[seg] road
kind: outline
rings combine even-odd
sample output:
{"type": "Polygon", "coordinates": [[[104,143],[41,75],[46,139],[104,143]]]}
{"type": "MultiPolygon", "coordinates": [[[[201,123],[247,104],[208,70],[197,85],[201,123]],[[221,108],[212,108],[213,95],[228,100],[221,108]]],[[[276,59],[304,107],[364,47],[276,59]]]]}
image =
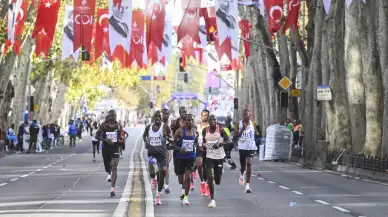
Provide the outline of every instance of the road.
{"type": "MultiPolygon", "coordinates": [[[[297,165],[271,162],[259,162],[256,157],[253,162],[254,176],[251,183],[253,194],[245,194],[243,187],[238,184],[239,172],[225,167],[223,178],[221,185],[216,187],[216,196],[217,208],[213,209],[207,207],[210,200],[199,195],[199,180],[196,181],[196,189],[189,196],[191,206],[182,206],[179,199],[180,191],[176,176],[172,175],[170,181],[171,195],[162,195],[162,205],[153,207],[152,194],[145,162],[146,158],[142,144],[136,142],[142,132],[142,128],[133,128],[128,130],[130,136],[127,142],[127,147],[123,158],[120,162],[116,198],[108,198],[109,183],[105,182],[106,176],[103,168],[101,156],[97,157],[97,162],[93,163],[90,142],[91,138],[87,137],[74,148],[63,147],[53,150],[47,154],[27,155],[12,155],[0,159],[0,216],[51,216],[78,216],[82,217],[91,216],[172,217],[177,216],[242,217],[357,217],[361,216],[370,217],[388,217],[388,185],[361,179],[345,177],[318,171],[304,169],[297,165]]],[[[237,160],[236,151],[233,158],[237,160]]]]}

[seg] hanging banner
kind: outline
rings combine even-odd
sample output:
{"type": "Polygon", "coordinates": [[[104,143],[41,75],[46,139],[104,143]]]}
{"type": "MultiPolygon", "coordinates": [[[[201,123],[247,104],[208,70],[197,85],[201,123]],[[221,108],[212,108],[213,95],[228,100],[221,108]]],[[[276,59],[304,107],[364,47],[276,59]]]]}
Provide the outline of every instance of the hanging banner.
{"type": "Polygon", "coordinates": [[[159,50],[159,52],[162,48],[163,38],[164,33],[165,11],[165,2],[161,0],[146,0],[146,28],[147,38],[146,36],[147,44],[147,50],[149,50],[152,41],[155,45],[159,50]]]}
{"type": "Polygon", "coordinates": [[[239,55],[238,22],[237,24],[238,16],[238,7],[237,0],[215,0],[216,19],[217,27],[218,39],[219,45],[222,45],[225,41],[228,36],[231,39],[232,59],[237,58],[239,55]]]}
{"type": "Polygon", "coordinates": [[[73,10],[73,6],[69,5],[66,5],[65,10],[63,21],[63,25],[64,25],[63,29],[62,42],[62,61],[70,56],[72,56],[75,61],[79,60],[78,59],[79,52],[77,49],[74,53],[73,45],[74,41],[74,35],[73,10]]]}
{"type": "Polygon", "coordinates": [[[292,24],[293,26],[293,31],[296,31],[298,28],[298,22],[300,6],[301,1],[299,0],[290,0],[289,2],[288,9],[289,11],[287,16],[286,21],[283,27],[283,33],[285,33],[287,29],[291,27],[292,24]]]}
{"type": "Polygon", "coordinates": [[[134,60],[138,66],[141,67],[143,66],[143,53],[145,52],[143,44],[145,43],[144,36],[144,27],[145,23],[144,16],[144,12],[141,10],[136,10],[132,12],[132,34],[130,58],[131,58],[130,63],[131,64],[132,64],[134,60]]]}
{"type": "Polygon", "coordinates": [[[96,28],[95,43],[95,47],[94,45],[95,51],[95,57],[96,59],[100,57],[103,52],[104,52],[109,56],[111,56],[110,48],[109,43],[109,13],[108,9],[98,9],[98,16],[96,28]]]}
{"type": "MultiPolygon", "coordinates": [[[[241,20],[239,23],[239,24],[241,31],[241,37],[246,40],[249,40],[250,38],[250,28],[249,21],[247,20],[241,20]]],[[[244,50],[245,56],[247,59],[250,55],[250,43],[246,41],[244,41],[244,50]]]]}
{"type": "Polygon", "coordinates": [[[266,12],[268,17],[269,31],[272,33],[274,33],[278,31],[281,27],[281,21],[283,14],[283,0],[265,0],[265,2],[266,12]]]}
{"type": "Polygon", "coordinates": [[[173,28],[172,24],[173,12],[174,7],[173,2],[171,2],[166,5],[165,19],[164,26],[164,31],[161,51],[159,53],[159,62],[162,62],[166,67],[166,64],[170,61],[170,57],[172,52],[172,36],[173,28]]]}
{"type": "Polygon", "coordinates": [[[20,55],[21,43],[22,40],[21,39],[23,35],[26,17],[26,16],[28,12],[29,1],[27,0],[21,0],[21,5],[19,9],[16,13],[16,18],[14,29],[14,41],[13,46],[14,52],[18,55],[20,55]]]}
{"type": "Polygon", "coordinates": [[[93,24],[95,8],[95,0],[74,0],[74,14],[73,18],[74,26],[74,41],[73,39],[74,47],[74,51],[78,50],[82,44],[84,49],[90,53],[91,51],[91,42],[93,30],[93,24]]]}
{"type": "MultiPolygon", "coordinates": [[[[14,42],[14,29],[16,24],[16,20],[18,13],[20,13],[22,0],[14,1],[10,0],[9,2],[9,6],[8,10],[7,19],[8,38],[7,38],[11,43],[12,45],[14,42]]],[[[24,17],[24,14],[23,15],[24,17]]]]}
{"type": "Polygon", "coordinates": [[[53,42],[54,37],[55,33],[55,29],[57,22],[58,17],[58,13],[60,6],[60,0],[40,0],[39,3],[35,25],[32,35],[32,38],[35,38],[38,34],[40,32],[43,30],[43,34],[48,38],[50,42],[53,42]]]}
{"type": "Polygon", "coordinates": [[[125,52],[129,54],[130,50],[131,38],[132,14],[132,0],[122,0],[120,7],[114,5],[114,0],[109,0],[109,36],[110,50],[112,55],[115,50],[116,46],[122,46],[125,52]]]}
{"type": "Polygon", "coordinates": [[[181,8],[184,11],[183,16],[177,31],[178,37],[178,43],[187,35],[191,37],[193,40],[199,44],[201,43],[199,37],[200,24],[199,20],[200,16],[200,2],[193,0],[182,0],[181,8]]]}

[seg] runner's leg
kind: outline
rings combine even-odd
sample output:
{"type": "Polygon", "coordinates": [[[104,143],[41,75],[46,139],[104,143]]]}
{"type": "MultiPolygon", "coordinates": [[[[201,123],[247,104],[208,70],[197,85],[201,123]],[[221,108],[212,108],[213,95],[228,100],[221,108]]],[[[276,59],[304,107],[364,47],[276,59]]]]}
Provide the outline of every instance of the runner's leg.
{"type": "Polygon", "coordinates": [[[248,151],[250,152],[246,159],[246,171],[245,192],[247,193],[251,193],[251,190],[249,185],[250,183],[251,175],[252,171],[251,164],[254,154],[254,151],[248,151]]]}
{"type": "Polygon", "coordinates": [[[167,153],[166,166],[165,183],[165,193],[168,194],[170,193],[170,190],[168,184],[169,186],[169,180],[170,170],[169,166],[172,159],[173,151],[174,150],[168,150],[167,153]]]}
{"type": "Polygon", "coordinates": [[[108,173],[107,182],[111,182],[111,162],[112,156],[109,151],[110,150],[107,150],[103,148],[102,150],[103,164],[104,162],[105,171],[108,173]]]}
{"type": "Polygon", "coordinates": [[[240,169],[240,177],[239,181],[240,185],[244,185],[245,180],[244,179],[244,173],[246,169],[247,157],[247,151],[245,150],[239,150],[240,169]]]}
{"type": "Polygon", "coordinates": [[[115,186],[117,178],[117,169],[119,161],[119,155],[115,153],[114,156],[112,156],[110,164],[111,165],[112,177],[111,189],[110,196],[113,197],[115,196],[115,186]]]}

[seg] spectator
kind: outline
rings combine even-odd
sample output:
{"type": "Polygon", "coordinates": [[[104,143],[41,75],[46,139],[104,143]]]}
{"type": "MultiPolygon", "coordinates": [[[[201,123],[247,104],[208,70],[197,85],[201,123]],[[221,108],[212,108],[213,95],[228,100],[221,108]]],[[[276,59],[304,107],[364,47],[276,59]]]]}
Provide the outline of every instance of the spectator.
{"type": "Polygon", "coordinates": [[[19,151],[22,152],[24,151],[23,143],[24,143],[23,137],[25,132],[25,128],[28,126],[28,122],[26,121],[20,125],[18,131],[18,142],[16,147],[16,151],[19,152],[19,151]]]}
{"type": "Polygon", "coordinates": [[[14,149],[14,145],[17,145],[17,138],[14,132],[15,125],[13,124],[12,124],[8,131],[7,136],[7,146],[8,144],[7,148],[10,149],[14,149]]]}
{"type": "Polygon", "coordinates": [[[36,147],[39,133],[40,129],[38,125],[36,120],[33,120],[33,121],[29,128],[30,139],[29,146],[29,152],[37,153],[36,152],[36,147]]]}
{"type": "Polygon", "coordinates": [[[60,128],[58,124],[57,125],[57,121],[53,123],[52,123],[50,127],[50,130],[53,135],[53,143],[52,143],[54,147],[58,145],[59,144],[60,128]]]}
{"type": "Polygon", "coordinates": [[[83,129],[84,128],[83,121],[79,118],[78,117],[77,126],[77,135],[79,139],[82,139],[82,135],[83,129]]]}
{"type": "Polygon", "coordinates": [[[44,147],[43,147],[46,151],[47,153],[48,151],[51,147],[51,143],[52,141],[50,137],[51,132],[50,130],[50,126],[47,124],[42,127],[42,132],[44,147]]]}
{"type": "Polygon", "coordinates": [[[74,121],[71,120],[70,122],[69,129],[70,143],[70,147],[75,147],[76,138],[78,131],[76,124],[75,125],[74,121]]]}

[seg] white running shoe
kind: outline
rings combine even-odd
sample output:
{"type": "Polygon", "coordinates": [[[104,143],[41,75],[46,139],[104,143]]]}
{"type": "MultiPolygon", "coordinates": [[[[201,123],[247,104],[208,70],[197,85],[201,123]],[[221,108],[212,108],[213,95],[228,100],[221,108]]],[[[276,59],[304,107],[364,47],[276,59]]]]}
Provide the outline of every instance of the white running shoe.
{"type": "Polygon", "coordinates": [[[210,208],[216,208],[216,204],[215,200],[211,200],[211,201],[208,206],[210,208]]]}
{"type": "Polygon", "coordinates": [[[190,203],[187,197],[184,197],[182,203],[185,205],[190,205],[190,203]]]}
{"type": "Polygon", "coordinates": [[[110,182],[113,181],[111,179],[111,175],[108,175],[107,178],[108,179],[105,181],[110,182]]]}

